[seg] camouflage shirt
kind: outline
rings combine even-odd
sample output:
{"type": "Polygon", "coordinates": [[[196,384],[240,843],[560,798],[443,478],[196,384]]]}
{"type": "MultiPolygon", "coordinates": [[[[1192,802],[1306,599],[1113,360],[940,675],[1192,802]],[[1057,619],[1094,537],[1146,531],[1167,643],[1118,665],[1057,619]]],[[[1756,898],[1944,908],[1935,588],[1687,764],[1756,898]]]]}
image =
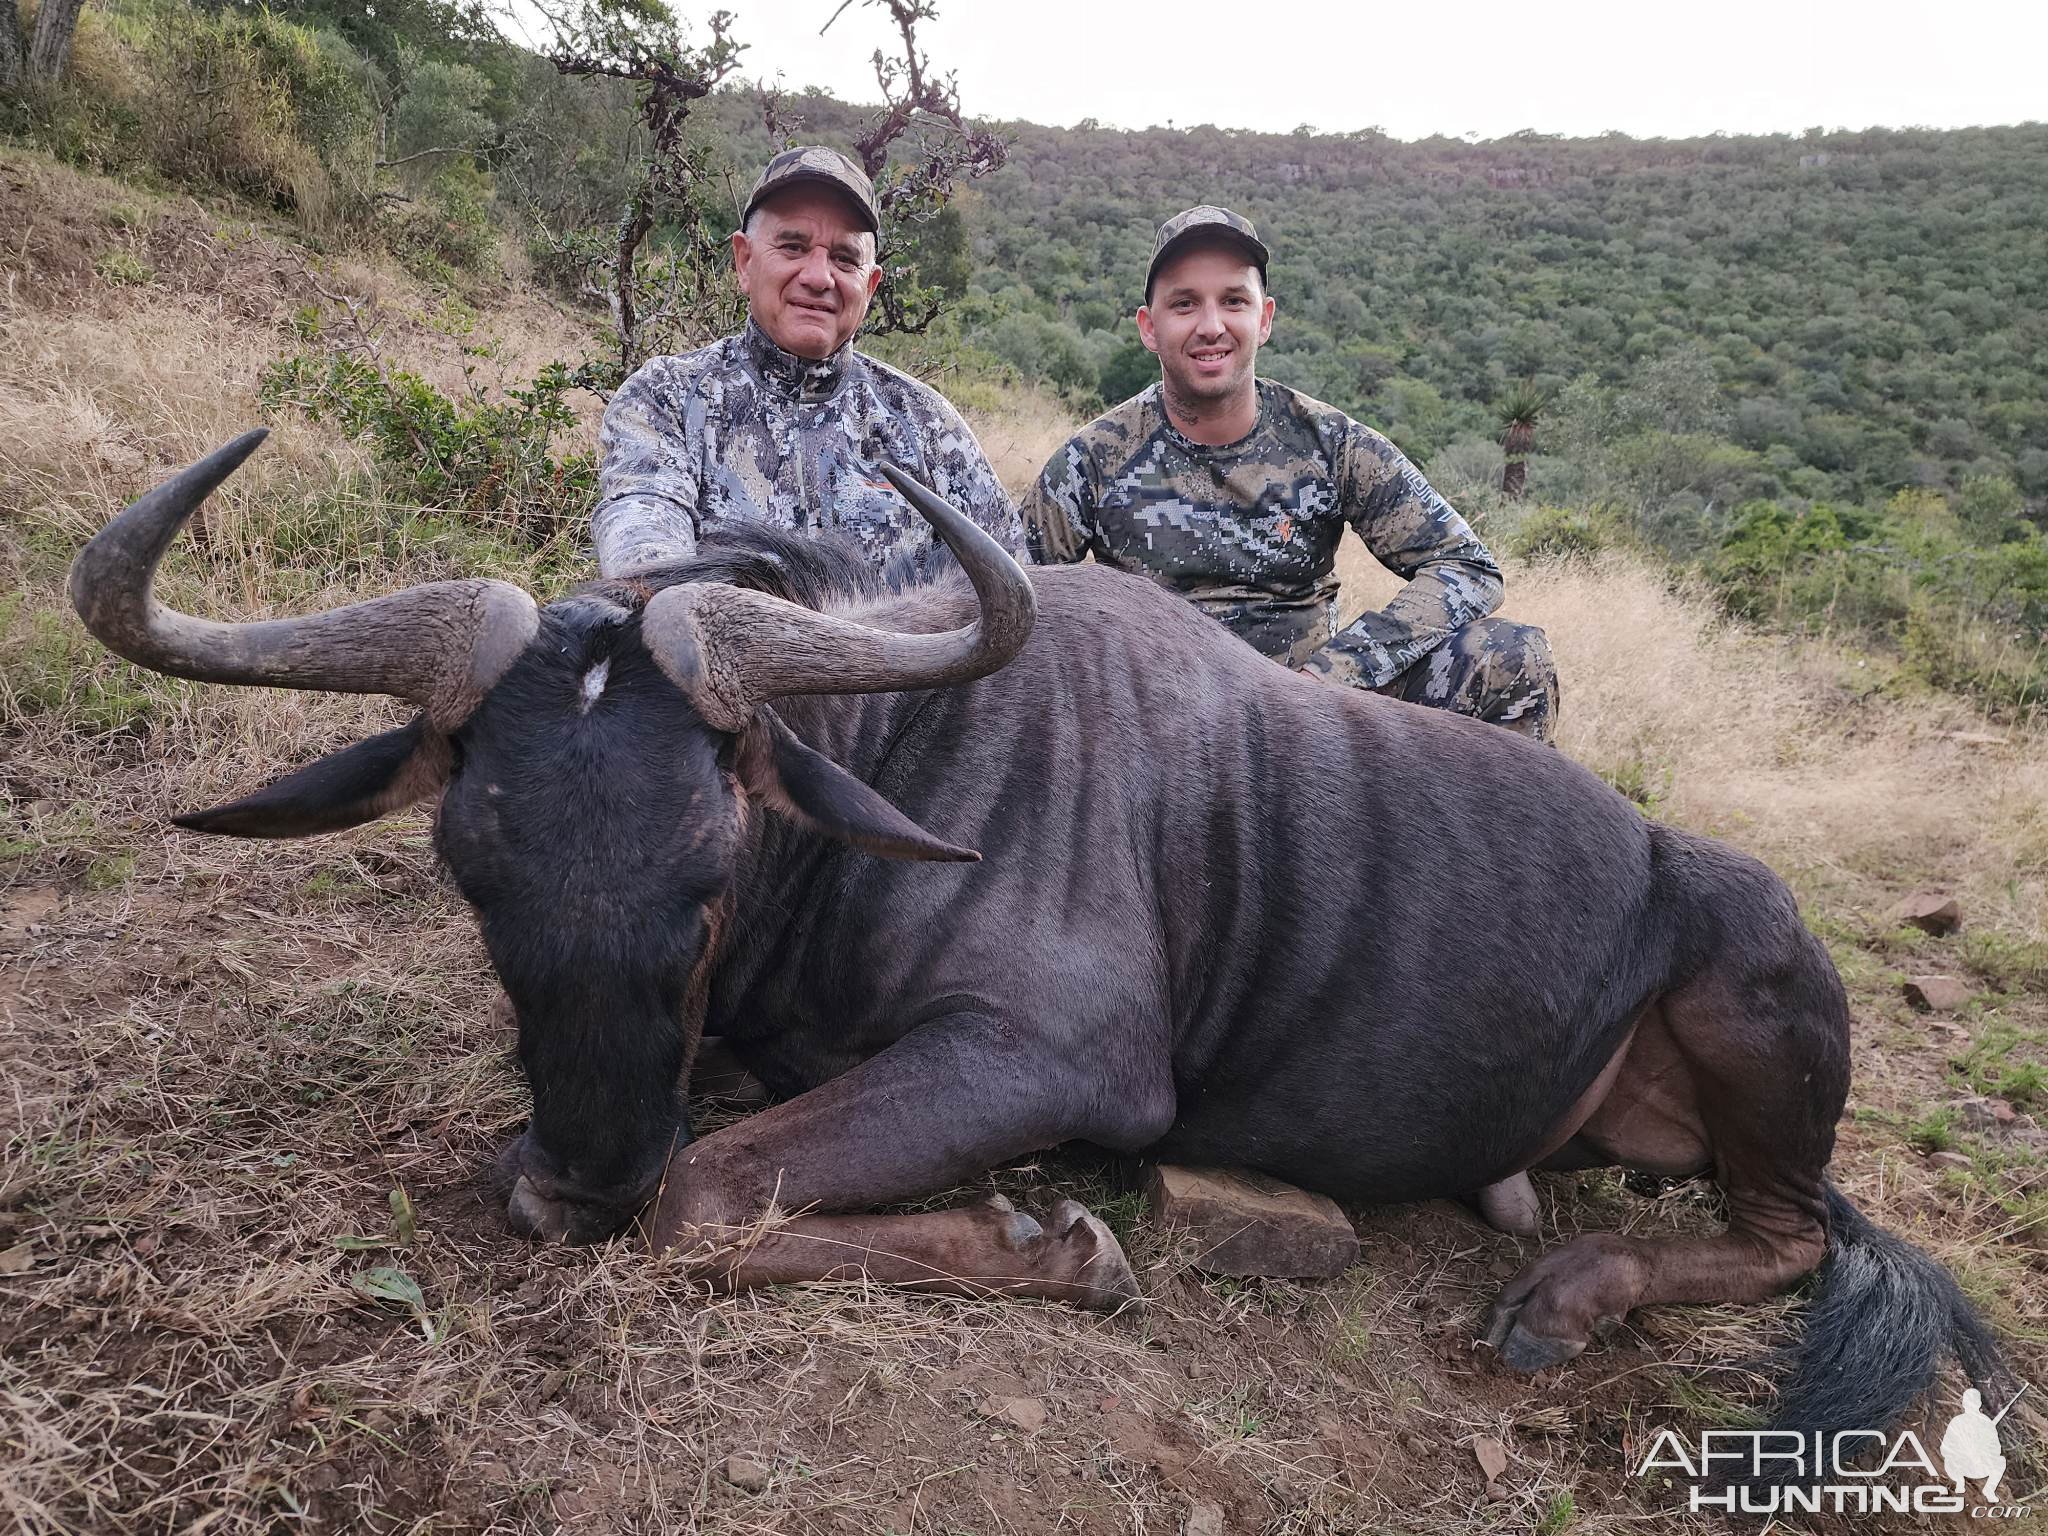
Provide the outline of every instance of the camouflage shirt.
{"type": "Polygon", "coordinates": [[[1076,561],[1089,551],[1102,563],[1143,573],[1191,600],[1267,655],[1359,687],[1379,687],[1442,644],[1455,630],[1497,608],[1503,591],[1499,567],[1468,525],[1391,442],[1332,407],[1271,381],[1259,380],[1259,422],[1247,437],[1225,446],[1198,445],[1170,425],[1156,384],[1092,422],[1053,455],[1023,503],[1029,548],[1039,561],[1076,561]],[[1382,611],[1369,612],[1338,632],[1336,550],[1345,523],[1355,528],[1372,554],[1409,583],[1382,611]]]}
{"type": "Polygon", "coordinates": [[[725,520],[761,521],[788,530],[836,529],[854,538],[879,568],[901,553],[921,564],[936,542],[930,528],[881,476],[877,461],[890,460],[920,478],[1015,552],[1023,546],[1020,521],[972,432],[951,405],[930,387],[847,346],[820,362],[785,353],[750,320],[744,332],[685,355],[654,357],[629,377],[610,403],[601,425],[601,493],[591,521],[601,573],[609,579],[689,556],[701,534],[725,520]]]}

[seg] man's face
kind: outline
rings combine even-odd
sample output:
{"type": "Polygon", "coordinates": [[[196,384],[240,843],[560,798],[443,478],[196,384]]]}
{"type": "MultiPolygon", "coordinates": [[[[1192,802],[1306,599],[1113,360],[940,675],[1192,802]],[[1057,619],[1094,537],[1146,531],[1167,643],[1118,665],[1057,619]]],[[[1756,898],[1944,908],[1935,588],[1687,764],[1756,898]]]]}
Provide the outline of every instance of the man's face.
{"type": "Polygon", "coordinates": [[[1269,336],[1276,305],[1263,291],[1257,269],[1235,245],[1221,242],[1198,245],[1175,256],[1157,272],[1148,304],[1136,313],[1142,343],[1159,357],[1167,381],[1182,398],[1226,399],[1251,386],[1257,349],[1269,336]]]}
{"type": "Polygon", "coordinates": [[[783,350],[813,360],[827,358],[848,341],[859,328],[883,274],[873,260],[874,242],[843,197],[819,185],[799,185],[777,194],[757,208],[749,229],[731,236],[737,277],[754,322],[783,350]]]}

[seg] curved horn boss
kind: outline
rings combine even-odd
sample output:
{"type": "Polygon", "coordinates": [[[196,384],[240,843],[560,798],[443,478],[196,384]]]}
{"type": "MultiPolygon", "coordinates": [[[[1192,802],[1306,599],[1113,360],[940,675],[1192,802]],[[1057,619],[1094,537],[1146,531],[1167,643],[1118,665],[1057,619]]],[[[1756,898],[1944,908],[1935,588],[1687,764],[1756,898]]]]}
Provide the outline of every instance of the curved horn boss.
{"type": "Polygon", "coordinates": [[[1029,578],[998,542],[951,504],[891,463],[882,472],[931,525],[954,554],[976,593],[980,613],[967,627],[939,633],[906,633],[883,630],[810,609],[761,592],[712,584],[685,584],[661,590],[647,603],[642,628],[644,643],[664,672],[694,701],[708,723],[729,732],[743,729],[756,705],[793,694],[844,694],[932,688],[971,681],[1001,668],[1021,650],[1032,630],[1036,609],[1029,578]]]}

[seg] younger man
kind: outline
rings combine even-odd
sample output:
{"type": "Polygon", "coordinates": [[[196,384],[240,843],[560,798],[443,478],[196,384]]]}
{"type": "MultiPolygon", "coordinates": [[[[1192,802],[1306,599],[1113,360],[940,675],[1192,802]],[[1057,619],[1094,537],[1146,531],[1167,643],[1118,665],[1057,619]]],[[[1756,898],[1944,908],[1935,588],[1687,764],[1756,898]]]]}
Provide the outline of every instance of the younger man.
{"type": "Polygon", "coordinates": [[[1254,374],[1257,351],[1270,335],[1276,304],[1266,289],[1267,249],[1248,220],[1223,208],[1200,205],[1160,225],[1137,323],[1143,344],[1160,358],[1162,380],[1088,425],[1052,457],[1023,503],[1027,540],[1039,562],[1076,561],[1091,551],[1099,562],[1142,573],[1189,598],[1269,657],[1338,682],[1468,714],[1546,742],[1553,737],[1559,688],[1547,640],[1540,629],[1488,617],[1503,596],[1500,569],[1470,528],[1390,441],[1332,407],[1254,374]],[[1346,522],[1358,531],[1371,553],[1409,584],[1386,606],[1337,631],[1336,548],[1346,522]]]}

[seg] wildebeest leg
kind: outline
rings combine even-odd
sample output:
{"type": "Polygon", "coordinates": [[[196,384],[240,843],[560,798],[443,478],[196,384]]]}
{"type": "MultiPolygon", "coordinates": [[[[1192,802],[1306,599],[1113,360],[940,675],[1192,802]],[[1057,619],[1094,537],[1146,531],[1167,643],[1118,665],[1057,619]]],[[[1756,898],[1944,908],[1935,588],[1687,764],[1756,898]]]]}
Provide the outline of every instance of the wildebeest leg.
{"type": "Polygon", "coordinates": [[[1635,1306],[1671,1302],[1746,1302],[1764,1299],[1797,1281],[1817,1266],[1825,1250],[1825,1228],[1796,1202],[1761,1191],[1730,1191],[1730,1228],[1715,1237],[1652,1241],[1606,1234],[1582,1237],[1524,1269],[1503,1291],[1489,1314],[1486,1338],[1511,1368],[1529,1372],[1562,1362],[1581,1352],[1595,1335],[1611,1329],[1635,1306]]]}
{"type": "Polygon", "coordinates": [[[948,1294],[1034,1297],[1111,1311],[1138,1297],[1135,1279],[1114,1234],[1075,1200],[1059,1201],[1044,1226],[1000,1197],[983,1204],[938,1212],[898,1215],[799,1216],[756,1234],[719,1226],[697,1228],[702,1272],[732,1291],[773,1284],[857,1279],[948,1294]]]}
{"type": "Polygon", "coordinates": [[[1713,968],[1645,1015],[1609,1092],[1573,1139],[1569,1151],[1594,1161],[1683,1175],[1711,1164],[1729,1202],[1728,1229],[1717,1236],[1654,1241],[1611,1235],[1587,1235],[1540,1259],[1511,1281],[1491,1309],[1486,1336],[1510,1367],[1533,1371],[1569,1358],[1636,1306],[1666,1302],[1748,1302],[1768,1297],[1812,1271],[1826,1252],[1824,1174],[1846,1081],[1840,991],[1816,944],[1800,929],[1771,964],[1713,968]]]}
{"type": "Polygon", "coordinates": [[[1171,1117],[1171,1088],[1160,1052],[1159,1082],[1119,1082],[1110,1067],[1001,1021],[975,1015],[930,1022],[847,1073],[680,1149],[672,1158],[648,1225],[653,1242],[698,1254],[703,1270],[734,1286],[841,1277],[864,1271],[877,1279],[927,1288],[1046,1296],[1093,1305],[1116,1305],[1137,1294],[1128,1264],[1109,1229],[1070,1202],[1057,1209],[1046,1227],[995,1205],[912,1215],[837,1215],[930,1194],[974,1177],[999,1161],[1078,1137],[1131,1148],[1156,1140],[1171,1117]],[[754,1225],[770,1208],[805,1213],[760,1235],[754,1225]]]}

